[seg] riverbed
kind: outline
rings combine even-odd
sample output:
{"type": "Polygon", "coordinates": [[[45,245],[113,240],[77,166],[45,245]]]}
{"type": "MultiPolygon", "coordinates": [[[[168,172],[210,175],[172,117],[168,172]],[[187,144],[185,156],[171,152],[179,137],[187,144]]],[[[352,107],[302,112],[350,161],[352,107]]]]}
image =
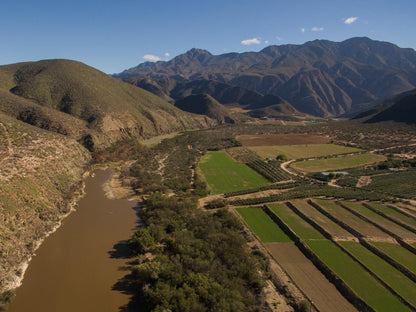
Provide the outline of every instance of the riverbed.
{"type": "Polygon", "coordinates": [[[15,299],[10,303],[8,312],[35,312],[112,311],[126,311],[126,307],[131,299],[131,293],[121,286],[121,281],[128,273],[129,251],[127,241],[139,225],[138,210],[135,201],[121,200],[112,200],[107,198],[103,189],[103,185],[111,176],[111,170],[97,170],[94,177],[87,178],[85,188],[86,195],[79,201],[75,211],[65,218],[60,228],[46,239],[36,252],[25,274],[22,286],[17,290],[15,299]]]}

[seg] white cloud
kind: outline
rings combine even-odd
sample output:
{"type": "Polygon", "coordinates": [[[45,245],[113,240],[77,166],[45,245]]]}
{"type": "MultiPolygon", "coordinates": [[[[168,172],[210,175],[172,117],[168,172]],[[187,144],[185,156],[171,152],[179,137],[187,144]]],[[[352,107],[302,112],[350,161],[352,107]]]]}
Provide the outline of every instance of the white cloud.
{"type": "Polygon", "coordinates": [[[146,54],[148,55],[144,55],[143,58],[144,60],[152,62],[156,62],[161,60],[160,57],[159,57],[155,55],[146,54]]]}
{"type": "Polygon", "coordinates": [[[269,40],[265,40],[264,42],[265,44],[269,44],[269,40]]]}
{"type": "Polygon", "coordinates": [[[312,27],[311,31],[317,32],[322,31],[325,29],[322,27],[318,27],[314,26],[316,27],[312,27]]]}
{"type": "Polygon", "coordinates": [[[300,29],[302,33],[305,33],[306,29],[304,28],[302,28],[300,29]]]}
{"type": "Polygon", "coordinates": [[[166,52],[165,54],[164,52],[164,56],[167,58],[170,57],[170,53],[166,52]]]}
{"type": "Polygon", "coordinates": [[[350,17],[346,19],[345,19],[344,23],[347,24],[351,24],[355,22],[358,18],[359,17],[350,17]]]}
{"type": "Polygon", "coordinates": [[[254,38],[250,39],[242,40],[241,43],[243,45],[250,45],[255,44],[259,44],[262,42],[258,39],[260,38],[254,38]]]}
{"type": "MultiPolygon", "coordinates": [[[[281,41],[284,39],[278,36],[276,36],[276,40],[281,41]]],[[[302,30],[301,29],[301,31],[302,31],[302,30]]]]}

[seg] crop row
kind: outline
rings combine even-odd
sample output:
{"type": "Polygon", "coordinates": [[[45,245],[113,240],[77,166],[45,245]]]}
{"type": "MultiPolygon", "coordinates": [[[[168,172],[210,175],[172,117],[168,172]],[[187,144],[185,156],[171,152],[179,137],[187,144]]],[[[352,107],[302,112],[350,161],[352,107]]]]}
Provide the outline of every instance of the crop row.
{"type": "Polygon", "coordinates": [[[274,166],[262,160],[257,159],[247,163],[248,166],[262,175],[267,179],[272,182],[278,182],[288,180],[290,180],[293,176],[286,172],[278,166],[274,166]]]}
{"type": "Polygon", "coordinates": [[[301,182],[286,182],[288,183],[275,184],[263,186],[261,187],[253,188],[242,190],[230,192],[225,193],[224,195],[226,198],[229,197],[237,196],[255,193],[257,192],[269,190],[280,190],[293,188],[298,186],[301,185],[301,182]]]}
{"type": "MultiPolygon", "coordinates": [[[[317,229],[314,225],[306,221],[288,206],[282,205],[274,205],[268,208],[269,214],[279,225],[286,229],[287,234],[295,240],[297,245],[308,257],[325,275],[329,280],[333,282],[342,293],[361,310],[373,310],[369,306],[379,311],[408,311],[406,304],[403,304],[391,290],[381,278],[374,274],[353,255],[334,241],[327,240],[328,234],[321,228],[317,229]],[[371,288],[371,292],[367,291],[371,288]]],[[[412,300],[412,296],[409,296],[407,292],[413,293],[409,285],[413,285],[411,281],[407,280],[403,284],[403,289],[400,289],[405,295],[408,300],[412,300]]],[[[372,261],[378,264],[384,264],[383,260],[372,254],[372,261]]],[[[360,251],[367,250],[358,243],[354,242],[355,246],[360,251]]],[[[402,283],[399,276],[393,281],[402,283]]],[[[391,271],[395,270],[392,266],[391,271]]]]}
{"type": "Polygon", "coordinates": [[[340,198],[348,199],[380,201],[392,199],[380,193],[373,192],[358,188],[335,188],[327,185],[309,184],[307,185],[300,185],[292,190],[278,194],[274,194],[266,197],[242,199],[231,201],[228,203],[235,206],[254,205],[261,204],[270,202],[290,200],[292,199],[322,196],[340,198]]]}

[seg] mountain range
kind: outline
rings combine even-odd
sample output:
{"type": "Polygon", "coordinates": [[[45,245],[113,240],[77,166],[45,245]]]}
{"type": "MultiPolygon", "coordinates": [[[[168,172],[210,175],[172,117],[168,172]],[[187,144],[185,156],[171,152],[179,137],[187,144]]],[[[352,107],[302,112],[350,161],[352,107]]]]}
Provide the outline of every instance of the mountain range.
{"type": "Polygon", "coordinates": [[[350,116],[370,108],[383,99],[416,87],[416,52],[412,49],[401,48],[391,43],[377,41],[364,37],[347,39],[342,42],[334,42],[326,40],[316,40],[300,45],[291,45],[269,46],[259,52],[233,53],[214,55],[205,50],[193,49],[168,61],[146,62],[113,76],[146,89],[154,93],[177,100],[191,94],[206,93],[210,95],[222,104],[234,102],[243,106],[256,105],[257,101],[251,97],[274,95],[289,103],[299,111],[319,117],[350,116]]]}

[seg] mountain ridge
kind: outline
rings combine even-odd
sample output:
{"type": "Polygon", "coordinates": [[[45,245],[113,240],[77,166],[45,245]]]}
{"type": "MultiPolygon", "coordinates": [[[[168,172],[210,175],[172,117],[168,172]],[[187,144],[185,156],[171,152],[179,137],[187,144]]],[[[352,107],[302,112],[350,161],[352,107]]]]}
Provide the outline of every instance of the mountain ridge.
{"type": "Polygon", "coordinates": [[[232,53],[213,55],[206,50],[193,49],[170,60],[153,63],[143,63],[115,75],[118,79],[138,76],[155,80],[172,79],[181,82],[200,80],[213,80],[265,94],[278,95],[290,103],[299,111],[322,117],[338,116],[363,110],[372,106],[378,100],[416,87],[416,52],[412,49],[399,47],[391,43],[372,40],[366,37],[357,37],[338,42],[323,40],[309,41],[301,45],[293,45],[269,46],[258,52],[232,53]]]}

